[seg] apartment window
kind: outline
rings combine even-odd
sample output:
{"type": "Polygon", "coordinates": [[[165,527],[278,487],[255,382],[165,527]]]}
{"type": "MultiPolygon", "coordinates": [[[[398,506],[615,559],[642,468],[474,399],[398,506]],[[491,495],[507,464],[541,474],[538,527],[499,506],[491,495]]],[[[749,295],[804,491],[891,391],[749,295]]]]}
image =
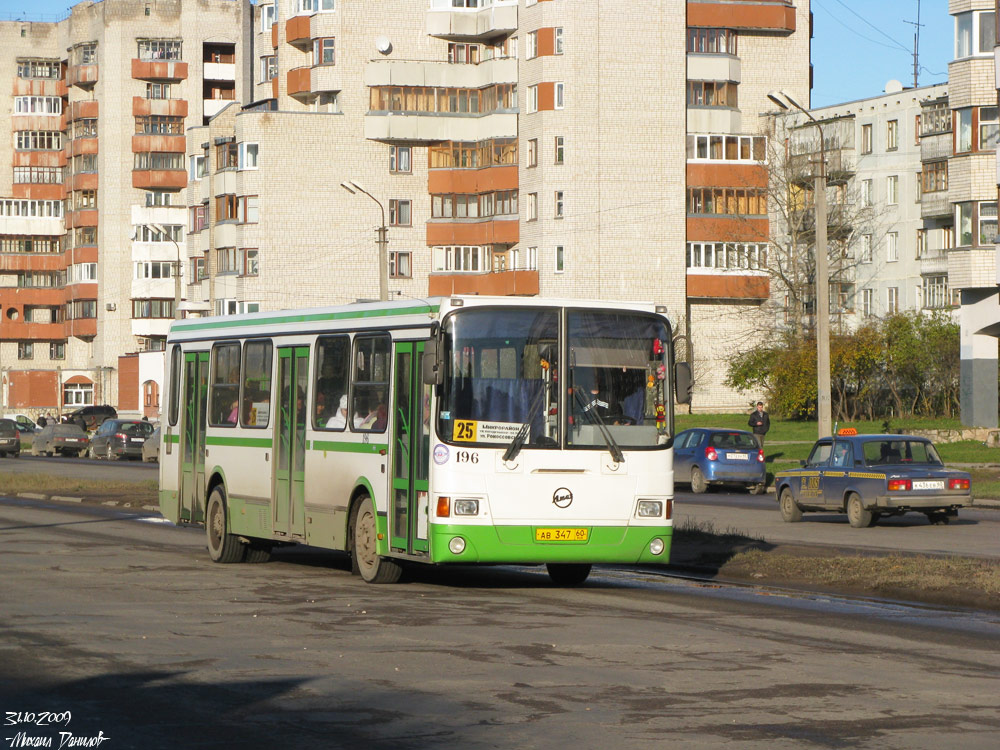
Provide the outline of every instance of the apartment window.
{"type": "Polygon", "coordinates": [[[899,180],[898,175],[892,175],[887,177],[887,204],[892,205],[898,204],[898,182],[899,180]]]}
{"type": "Polygon", "coordinates": [[[258,168],[258,163],[259,143],[244,142],[239,144],[238,159],[238,170],[254,170],[258,168]]]}
{"type": "MultiPolygon", "coordinates": [[[[411,86],[370,86],[369,107],[370,111],[391,112],[434,112],[446,114],[486,114],[501,110],[509,110],[517,107],[517,85],[513,83],[491,84],[482,88],[454,88],[411,86]]],[[[535,105],[537,112],[537,90],[536,86],[535,105]]]]}
{"type": "MultiPolygon", "coordinates": [[[[184,118],[176,116],[167,116],[151,115],[149,116],[139,116],[135,118],[135,132],[138,134],[160,134],[183,135],[184,131],[184,118]]],[[[96,136],[96,123],[94,128],[96,136]]]]}
{"type": "Polygon", "coordinates": [[[950,131],[952,126],[952,116],[946,101],[941,101],[925,106],[922,111],[921,120],[921,135],[928,135],[950,131]]]}
{"type": "Polygon", "coordinates": [[[563,109],[565,104],[565,84],[562,82],[556,82],[554,85],[554,109],[563,109]]]}
{"type": "Polygon", "coordinates": [[[318,38],[313,41],[313,66],[330,65],[335,65],[335,38],[318,38]]]}
{"type": "Polygon", "coordinates": [[[737,32],[731,29],[715,28],[698,28],[688,27],[687,52],[702,54],[720,54],[737,55],[737,32]]]}
{"type": "Polygon", "coordinates": [[[560,165],[565,163],[565,136],[554,136],[554,163],[560,165]]]}
{"type": "Polygon", "coordinates": [[[58,79],[62,77],[60,60],[17,60],[17,77],[27,79],[58,79]]]}
{"type": "Polygon", "coordinates": [[[237,196],[229,193],[228,195],[216,196],[216,219],[218,222],[235,220],[237,217],[237,209],[238,201],[237,196]]]}
{"type": "Polygon", "coordinates": [[[492,192],[480,194],[435,194],[431,196],[431,218],[471,218],[488,217],[496,215],[508,215],[517,213],[517,190],[492,192]]]}
{"type": "Polygon", "coordinates": [[[152,225],[142,224],[135,227],[134,241],[141,242],[179,242],[183,241],[184,226],[180,225],[162,225],[155,229],[152,225]]]}
{"type": "Polygon", "coordinates": [[[479,168],[502,165],[516,165],[518,161],[518,146],[516,138],[497,138],[482,141],[470,142],[446,142],[428,147],[429,164],[430,168],[446,168],[450,169],[463,168],[479,168]]]}
{"type": "Polygon", "coordinates": [[[63,180],[63,173],[61,168],[57,167],[13,167],[13,180],[15,184],[62,184],[63,180]]]}
{"type": "Polygon", "coordinates": [[[237,219],[240,224],[255,224],[259,222],[259,197],[255,195],[240,196],[237,203],[237,219]]]}
{"type": "Polygon", "coordinates": [[[206,161],[204,155],[190,155],[189,174],[189,181],[196,181],[204,177],[206,169],[205,170],[206,161]]]}
{"type": "Polygon", "coordinates": [[[996,40],[995,23],[995,11],[972,11],[961,13],[955,15],[955,59],[975,56],[992,56],[996,40]]]}
{"type": "Polygon", "coordinates": [[[872,134],[872,124],[864,124],[861,128],[861,154],[871,154],[873,149],[872,134]]]}
{"type": "Polygon", "coordinates": [[[994,245],[997,235],[998,228],[997,219],[997,202],[981,202],[978,204],[979,218],[979,246],[984,247],[994,245]]]}
{"type": "Polygon", "coordinates": [[[0,253],[59,253],[61,249],[60,238],[47,236],[22,236],[0,235],[0,253]]]}
{"type": "Polygon", "coordinates": [[[238,262],[239,255],[236,247],[225,247],[216,249],[216,272],[222,274],[237,274],[240,268],[238,262]]]}
{"type": "Polygon", "coordinates": [[[150,99],[170,99],[170,84],[164,83],[146,83],[145,89],[146,93],[145,98],[150,99]]]}
{"type": "Polygon", "coordinates": [[[145,40],[138,40],[138,58],[141,60],[181,60],[181,41],[177,40],[160,40],[149,39],[145,40]]]}
{"type": "Polygon", "coordinates": [[[853,283],[842,283],[833,284],[833,291],[835,295],[836,312],[839,314],[854,313],[855,288],[853,283]]]}
{"type": "Polygon", "coordinates": [[[538,219],[538,198],[537,193],[529,193],[527,197],[527,221],[533,221],[538,219]]]}
{"type": "Polygon", "coordinates": [[[511,270],[537,270],[537,247],[530,247],[522,249],[516,247],[511,250],[512,259],[511,270]]]}
{"type": "Polygon", "coordinates": [[[62,115],[62,100],[60,97],[48,96],[16,96],[14,99],[14,115],[62,115]]]}
{"type": "Polygon", "coordinates": [[[562,55],[564,51],[563,46],[563,27],[554,27],[554,54],[558,55],[562,55]]]}
{"type": "Polygon", "coordinates": [[[193,284],[198,282],[207,278],[205,259],[201,256],[200,258],[196,258],[190,266],[191,271],[190,282],[193,284]]]}
{"type": "Polygon", "coordinates": [[[66,304],[66,320],[85,319],[91,319],[96,318],[96,300],[76,300],[66,304]]]}
{"type": "Polygon", "coordinates": [[[389,277],[397,279],[407,279],[412,277],[412,253],[408,251],[391,251],[389,254],[389,277]]]}
{"type": "Polygon", "coordinates": [[[920,136],[922,129],[921,121],[922,119],[920,114],[915,115],[914,122],[914,145],[919,146],[920,142],[920,136]]]}
{"type": "Polygon", "coordinates": [[[72,166],[72,170],[73,174],[93,173],[97,171],[97,163],[96,154],[85,154],[73,157],[72,166]]]}
{"type": "Polygon", "coordinates": [[[955,225],[957,233],[957,246],[962,247],[973,246],[973,210],[974,204],[970,202],[964,202],[955,204],[955,225]]]}
{"type": "Polygon", "coordinates": [[[538,111],[538,85],[533,85],[528,87],[527,91],[526,112],[529,113],[534,113],[538,111]]]}
{"type": "Polygon", "coordinates": [[[730,243],[718,242],[714,243],[692,242],[687,245],[687,268],[747,270],[758,270],[766,268],[767,264],[768,247],[767,243],[730,243]]]}
{"type": "Polygon", "coordinates": [[[313,103],[313,108],[315,112],[336,113],[340,113],[339,102],[339,92],[333,91],[323,91],[318,93],[316,98],[313,103]]]}
{"type": "Polygon", "coordinates": [[[261,32],[270,32],[271,28],[275,22],[275,5],[274,4],[261,6],[261,32]]]}
{"type": "Polygon", "coordinates": [[[536,167],[538,162],[538,143],[537,139],[531,139],[527,141],[527,167],[536,167]]]}
{"type": "Polygon", "coordinates": [[[33,342],[18,342],[18,350],[17,356],[19,360],[29,360],[33,358],[33,342]]]}
{"type": "Polygon", "coordinates": [[[135,262],[135,279],[166,279],[172,277],[171,269],[172,263],[168,261],[145,261],[145,262],[135,262]]]}
{"type": "Polygon", "coordinates": [[[767,153],[767,140],[765,136],[716,135],[709,134],[701,135],[693,134],[687,136],[687,157],[688,161],[718,160],[751,163],[761,163],[766,162],[767,153]]]}
{"type": "Polygon", "coordinates": [[[63,216],[63,202],[59,200],[8,199],[0,199],[0,216],[21,217],[57,218],[63,216]]]}
{"type": "Polygon", "coordinates": [[[189,230],[193,234],[201,231],[206,228],[207,224],[208,204],[201,204],[189,208],[189,217],[190,215],[189,230]]]}
{"type": "Polygon", "coordinates": [[[889,287],[887,290],[887,314],[892,315],[897,314],[899,310],[898,305],[898,287],[889,287]]]}
{"type": "Polygon", "coordinates": [[[390,146],[390,158],[389,169],[390,173],[411,173],[412,169],[411,164],[412,149],[408,146],[390,146]]]}
{"type": "Polygon", "coordinates": [[[564,217],[564,191],[555,191],[554,198],[554,218],[560,219],[564,217]]]}
{"type": "Polygon", "coordinates": [[[927,163],[923,165],[922,180],[922,189],[923,193],[937,192],[947,190],[948,186],[948,164],[946,160],[932,163],[927,163]]]}
{"type": "Polygon", "coordinates": [[[277,76],[277,59],[275,55],[261,56],[259,61],[260,65],[259,78],[259,82],[263,83],[271,80],[277,76]]]}
{"type": "Polygon", "coordinates": [[[915,257],[919,259],[927,255],[928,244],[927,243],[927,231],[924,229],[916,229],[915,250],[915,257]]]}
{"type": "Polygon", "coordinates": [[[170,152],[150,152],[146,153],[138,153],[134,154],[134,164],[133,169],[138,170],[184,170],[183,158],[183,154],[170,152]]]}
{"type": "Polygon", "coordinates": [[[866,179],[861,181],[861,203],[862,207],[870,207],[873,203],[873,181],[870,179],[866,179]]]}
{"type": "Polygon", "coordinates": [[[864,317],[872,317],[874,314],[874,289],[866,288],[862,290],[862,312],[864,317]]]}
{"type": "Polygon", "coordinates": [[[487,246],[446,246],[442,247],[434,247],[432,251],[432,272],[460,272],[477,273],[488,272],[492,266],[492,248],[487,246]]]}
{"type": "Polygon", "coordinates": [[[86,384],[63,384],[63,406],[80,406],[93,404],[93,384],[88,383],[86,384]]]}
{"type": "Polygon", "coordinates": [[[998,108],[995,106],[979,107],[979,151],[996,150],[1000,137],[1000,123],[998,123],[998,108]]]}
{"type": "Polygon", "coordinates": [[[389,224],[392,226],[411,226],[411,200],[389,199],[389,224]]]}
{"type": "Polygon", "coordinates": [[[888,232],[886,236],[886,258],[887,262],[894,262],[898,261],[898,232],[888,232]]]}
{"type": "Polygon", "coordinates": [[[238,169],[239,165],[239,152],[238,145],[234,142],[221,144],[216,147],[216,167],[217,171],[229,169],[238,169]]]}
{"type": "Polygon", "coordinates": [[[706,214],[725,215],[767,215],[767,194],[765,189],[761,188],[702,187],[688,189],[688,215],[706,214]]]}
{"type": "Polygon", "coordinates": [[[239,274],[245,276],[258,276],[258,249],[254,248],[242,248],[240,251],[240,267],[239,274]]]}
{"type": "Polygon", "coordinates": [[[90,210],[96,208],[96,200],[97,190],[81,190],[75,192],[75,209],[80,210],[90,210]]]}
{"type": "Polygon", "coordinates": [[[134,299],[132,302],[132,319],[169,319],[174,317],[174,299],[134,299]]]}
{"type": "Polygon", "coordinates": [[[17,131],[15,134],[15,148],[18,150],[62,150],[62,133],[58,131],[17,131]]]}
{"type": "Polygon", "coordinates": [[[886,151],[898,150],[898,120],[890,120],[887,122],[886,141],[886,151]]]}
{"type": "Polygon", "coordinates": [[[922,172],[915,173],[914,186],[914,201],[918,203],[922,200],[922,172]]]}
{"type": "Polygon", "coordinates": [[[555,273],[563,273],[565,270],[565,248],[561,245],[557,245],[555,248],[554,269],[555,273]]]}
{"type": "Polygon", "coordinates": [[[86,227],[79,227],[74,230],[74,247],[92,246],[97,244],[97,227],[88,226],[86,227]]]}
{"type": "Polygon", "coordinates": [[[50,342],[49,347],[49,358],[52,360],[61,360],[65,359],[65,352],[66,342],[50,342]]]}
{"type": "Polygon", "coordinates": [[[452,64],[478,64],[480,60],[480,46],[477,44],[455,43],[449,43],[448,48],[448,62],[452,64]]]}
{"type": "Polygon", "coordinates": [[[973,141],[972,118],[973,112],[972,108],[963,108],[955,110],[955,153],[964,153],[972,151],[973,147],[973,141]]]}
{"type": "Polygon", "coordinates": [[[738,108],[738,89],[737,84],[726,81],[689,81],[687,83],[687,106],[694,106],[738,108]]]}
{"type": "Polygon", "coordinates": [[[70,266],[67,270],[67,283],[71,283],[91,282],[97,280],[97,263],[78,263],[70,266]]]}
{"type": "Polygon", "coordinates": [[[928,309],[941,309],[949,306],[948,279],[947,274],[941,274],[924,277],[922,286],[923,308],[928,309]]]}
{"type": "Polygon", "coordinates": [[[526,41],[526,55],[525,59],[529,60],[535,58],[538,54],[537,31],[532,31],[527,34],[526,41]]]}
{"type": "Polygon", "coordinates": [[[77,65],[89,65],[97,63],[97,46],[96,42],[81,43],[72,49],[72,64],[77,65]]]}

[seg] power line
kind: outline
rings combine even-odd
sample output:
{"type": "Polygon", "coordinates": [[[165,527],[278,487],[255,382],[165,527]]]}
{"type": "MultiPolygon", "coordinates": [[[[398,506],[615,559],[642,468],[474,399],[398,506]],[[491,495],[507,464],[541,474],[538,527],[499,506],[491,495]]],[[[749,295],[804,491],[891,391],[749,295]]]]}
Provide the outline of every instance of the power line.
{"type": "Polygon", "coordinates": [[[864,23],[886,38],[887,39],[900,49],[910,54],[911,50],[897,40],[887,34],[877,26],[866,19],[841,0],[833,0],[864,23]]]}

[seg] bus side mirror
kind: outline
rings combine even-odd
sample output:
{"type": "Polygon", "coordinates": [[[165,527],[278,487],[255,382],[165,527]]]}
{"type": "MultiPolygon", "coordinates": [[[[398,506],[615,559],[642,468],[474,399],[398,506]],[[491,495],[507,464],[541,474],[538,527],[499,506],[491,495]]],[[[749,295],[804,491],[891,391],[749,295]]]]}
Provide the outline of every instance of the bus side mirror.
{"type": "Polygon", "coordinates": [[[675,365],[675,381],[676,399],[679,404],[690,404],[692,400],[692,395],[693,385],[691,367],[689,363],[685,362],[677,362],[675,365]]]}
{"type": "Polygon", "coordinates": [[[422,381],[425,385],[440,385],[443,380],[443,374],[438,355],[438,339],[431,339],[426,342],[421,361],[422,381]]]}

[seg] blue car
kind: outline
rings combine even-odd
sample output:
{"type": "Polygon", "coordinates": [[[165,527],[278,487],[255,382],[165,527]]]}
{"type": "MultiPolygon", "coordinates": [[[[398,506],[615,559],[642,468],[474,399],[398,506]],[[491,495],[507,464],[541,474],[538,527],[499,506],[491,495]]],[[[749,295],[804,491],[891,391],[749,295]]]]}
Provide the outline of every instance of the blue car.
{"type": "Polygon", "coordinates": [[[707,428],[695,428],[682,431],[676,436],[674,444],[674,481],[690,483],[692,492],[697,494],[704,493],[710,484],[733,484],[745,487],[753,494],[760,494],[766,489],[766,470],[763,452],[752,434],[748,431],[707,428]]]}
{"type": "Polygon", "coordinates": [[[915,511],[925,513],[931,523],[946,523],[957,514],[959,508],[972,505],[971,475],[967,472],[946,468],[929,439],[899,434],[858,435],[853,428],[844,428],[836,436],[820,439],[815,443],[808,459],[799,468],[776,473],[775,486],[781,516],[786,523],[800,521],[804,512],[821,511],[846,513],[851,526],[856,528],[873,527],[880,517],[915,511]]]}

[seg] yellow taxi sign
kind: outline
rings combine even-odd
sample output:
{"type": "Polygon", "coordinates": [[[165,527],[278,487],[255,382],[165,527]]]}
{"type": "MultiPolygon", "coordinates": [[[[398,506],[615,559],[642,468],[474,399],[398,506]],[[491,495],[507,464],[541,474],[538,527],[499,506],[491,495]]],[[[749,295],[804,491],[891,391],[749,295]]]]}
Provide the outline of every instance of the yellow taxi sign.
{"type": "Polygon", "coordinates": [[[853,436],[859,434],[855,428],[840,428],[837,432],[838,435],[849,436],[853,436]]]}

